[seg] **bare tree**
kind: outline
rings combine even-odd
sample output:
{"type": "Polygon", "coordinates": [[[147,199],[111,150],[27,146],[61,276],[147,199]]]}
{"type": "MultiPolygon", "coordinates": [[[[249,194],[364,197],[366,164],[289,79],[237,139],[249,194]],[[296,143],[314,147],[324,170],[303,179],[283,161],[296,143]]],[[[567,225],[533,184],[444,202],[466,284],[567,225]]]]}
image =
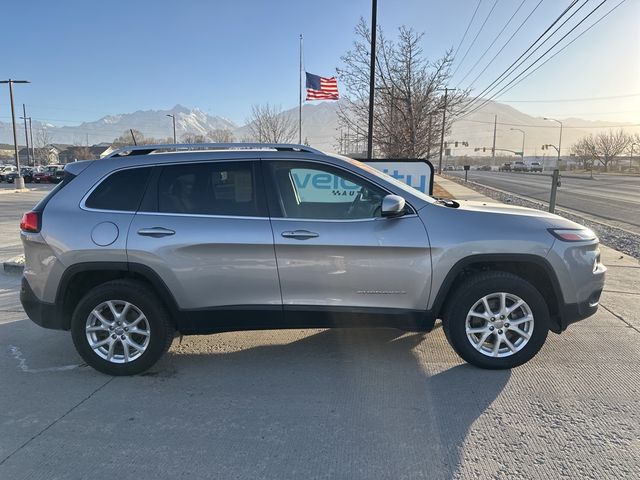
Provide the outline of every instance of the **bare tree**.
{"type": "Polygon", "coordinates": [[[99,158],[91,150],[88,146],[77,143],[76,144],[67,148],[64,152],[64,156],[68,162],[79,160],[93,160],[99,158]]]}
{"type": "Polygon", "coordinates": [[[632,137],[627,134],[622,130],[614,131],[610,130],[607,132],[602,132],[584,137],[573,146],[573,152],[580,158],[590,158],[601,163],[606,173],[611,163],[617,161],[617,157],[624,153],[632,140],[632,137]]]}
{"type": "Polygon", "coordinates": [[[217,143],[230,143],[234,142],[234,136],[232,131],[228,129],[213,129],[207,134],[207,138],[211,141],[217,143]]]}
{"type": "Polygon", "coordinates": [[[591,145],[587,138],[583,138],[579,140],[572,146],[571,153],[574,154],[579,164],[583,169],[592,171],[595,159],[593,155],[591,145]]]}
{"type": "Polygon", "coordinates": [[[46,126],[42,126],[41,128],[36,131],[35,140],[35,147],[34,151],[37,162],[42,165],[46,165],[51,163],[51,159],[49,155],[49,147],[52,142],[52,137],[46,126]]]}
{"type": "MultiPolygon", "coordinates": [[[[440,131],[442,126],[443,90],[451,76],[450,71],[453,56],[451,51],[447,51],[442,58],[429,62],[420,46],[423,35],[403,26],[399,29],[397,42],[387,39],[382,29],[378,28],[378,45],[376,55],[376,101],[374,107],[374,147],[385,157],[424,157],[436,152],[439,147],[440,131]]],[[[356,39],[351,50],[341,57],[344,67],[336,69],[344,90],[338,116],[342,132],[347,132],[346,144],[366,145],[366,136],[368,128],[370,48],[371,32],[365,20],[361,19],[355,30],[356,39]]],[[[454,91],[447,96],[447,113],[456,112],[469,93],[465,91],[454,91]]],[[[448,132],[451,124],[451,114],[445,127],[448,132]]]]}
{"type": "Polygon", "coordinates": [[[180,139],[182,143],[188,144],[207,143],[207,138],[203,135],[188,132],[182,135],[181,135],[180,139]]]}
{"type": "Polygon", "coordinates": [[[113,140],[112,145],[116,147],[132,146],[137,143],[139,145],[144,143],[145,138],[142,132],[136,129],[127,129],[118,137],[113,140]],[[135,142],[133,141],[135,136],[135,142]]]}
{"type": "Polygon", "coordinates": [[[284,113],[279,106],[270,106],[268,103],[264,105],[253,105],[251,116],[248,121],[249,132],[251,140],[263,143],[288,143],[293,142],[298,128],[292,118],[284,113]]]}

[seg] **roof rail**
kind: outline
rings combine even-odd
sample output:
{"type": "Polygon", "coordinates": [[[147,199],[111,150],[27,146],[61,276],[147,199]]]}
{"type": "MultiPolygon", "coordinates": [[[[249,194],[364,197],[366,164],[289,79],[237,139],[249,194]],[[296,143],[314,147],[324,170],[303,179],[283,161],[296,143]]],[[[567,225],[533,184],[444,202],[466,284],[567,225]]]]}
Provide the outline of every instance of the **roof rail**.
{"type": "Polygon", "coordinates": [[[198,143],[196,144],[160,144],[133,146],[122,147],[112,152],[103,158],[113,158],[126,156],[147,155],[160,150],[164,150],[178,152],[186,152],[196,150],[208,150],[235,149],[240,150],[244,149],[251,150],[265,150],[269,149],[279,151],[296,151],[319,154],[324,154],[321,151],[304,145],[294,144],[262,143],[198,143]]]}

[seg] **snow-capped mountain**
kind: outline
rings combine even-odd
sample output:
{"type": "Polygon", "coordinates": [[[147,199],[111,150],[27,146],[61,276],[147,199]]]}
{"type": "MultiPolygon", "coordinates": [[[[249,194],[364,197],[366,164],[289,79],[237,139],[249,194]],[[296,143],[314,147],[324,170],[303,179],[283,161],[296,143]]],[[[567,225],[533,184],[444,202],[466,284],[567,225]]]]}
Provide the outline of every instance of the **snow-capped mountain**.
{"type": "MultiPolygon", "coordinates": [[[[178,138],[187,133],[203,135],[214,129],[228,129],[234,131],[238,128],[233,122],[222,117],[208,115],[197,108],[191,109],[178,105],[169,110],[142,110],[131,113],[106,116],[96,121],[82,123],[76,126],[68,126],[56,127],[35,121],[33,123],[34,144],[38,133],[45,126],[52,143],[69,144],[77,143],[84,144],[88,138],[90,145],[102,142],[110,142],[130,129],[138,130],[146,136],[164,139],[173,136],[172,119],[166,115],[174,115],[176,120],[176,133],[178,138]]],[[[0,143],[12,143],[11,123],[0,123],[0,143]]],[[[19,135],[19,142],[22,143],[23,135],[19,135]]]]}
{"type": "MultiPolygon", "coordinates": [[[[56,127],[33,120],[34,141],[38,144],[38,132],[46,129],[50,143],[75,144],[110,142],[130,129],[139,130],[145,136],[164,140],[173,137],[172,119],[166,115],[175,115],[178,140],[186,133],[203,135],[214,129],[227,129],[232,131],[236,140],[240,141],[248,136],[249,125],[238,126],[231,121],[222,117],[209,115],[197,108],[190,109],[179,104],[169,110],[148,110],[107,116],[92,122],[85,122],[77,126],[56,127]]],[[[447,137],[448,141],[468,142],[470,147],[451,148],[454,156],[483,154],[474,152],[474,148],[490,147],[492,143],[494,114],[498,116],[496,147],[518,151],[521,149],[522,133],[511,129],[520,128],[526,132],[525,155],[543,154],[541,146],[547,143],[557,144],[559,130],[557,124],[524,113],[510,106],[490,101],[484,108],[456,122],[447,137]]],[[[340,102],[322,102],[303,105],[303,123],[302,140],[307,140],[313,147],[335,152],[340,134],[337,115],[340,102]]],[[[563,154],[568,154],[571,144],[583,136],[612,128],[618,124],[602,121],[590,121],[574,118],[564,119],[563,144],[563,154]]],[[[13,143],[11,124],[0,122],[0,143],[13,143]]],[[[297,126],[299,109],[295,107],[283,112],[297,126]]],[[[24,136],[22,124],[18,124],[18,141],[22,146],[24,136]]],[[[640,131],[635,127],[629,126],[624,129],[629,132],[640,131]]]]}

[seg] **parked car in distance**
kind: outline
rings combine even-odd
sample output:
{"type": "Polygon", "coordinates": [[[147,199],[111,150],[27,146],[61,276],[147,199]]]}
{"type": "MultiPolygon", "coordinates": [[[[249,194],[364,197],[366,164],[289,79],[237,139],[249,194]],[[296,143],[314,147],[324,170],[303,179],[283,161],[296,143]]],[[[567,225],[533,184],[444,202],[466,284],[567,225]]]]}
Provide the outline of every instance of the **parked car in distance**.
{"type": "Polygon", "coordinates": [[[34,183],[47,183],[51,182],[51,177],[56,171],[65,168],[61,165],[49,165],[44,167],[43,167],[41,171],[37,172],[34,176],[34,183]]]}
{"type": "Polygon", "coordinates": [[[543,167],[541,163],[537,162],[531,162],[530,167],[530,171],[533,172],[541,172],[543,171],[543,167]]]}
{"type": "Polygon", "coordinates": [[[517,161],[513,163],[512,167],[512,171],[517,172],[525,172],[529,171],[529,166],[528,168],[527,164],[522,161],[517,161]]]}
{"type": "Polygon", "coordinates": [[[508,172],[512,171],[512,168],[511,163],[507,162],[508,163],[504,163],[497,169],[501,172],[508,172]]]}
{"type": "Polygon", "coordinates": [[[50,182],[55,184],[59,183],[63,180],[64,176],[64,170],[62,169],[56,169],[51,175],[50,173],[49,180],[50,182]]]}
{"type": "Polygon", "coordinates": [[[6,165],[2,167],[0,167],[0,182],[2,181],[6,181],[6,176],[11,173],[16,172],[17,172],[17,169],[15,165],[6,165]]]}
{"type": "MultiPolygon", "coordinates": [[[[33,175],[34,177],[33,169],[29,167],[22,167],[21,170],[21,175],[23,178],[25,183],[29,183],[33,182],[33,175]]],[[[5,176],[7,183],[14,183],[19,174],[15,171],[10,173],[5,176]]]]}
{"type": "Polygon", "coordinates": [[[482,171],[491,171],[491,169],[492,169],[490,165],[482,165],[478,167],[477,170],[482,171]]]}
{"type": "Polygon", "coordinates": [[[176,332],[187,335],[262,329],[378,326],[428,332],[440,318],[448,341],[464,360],[481,368],[500,369],[515,367],[533,358],[545,342],[549,330],[558,333],[596,312],[606,269],[600,261],[599,242],[593,231],[558,215],[517,206],[435,199],[355,160],[325,153],[303,145],[253,144],[216,144],[180,145],[191,150],[174,152],[175,145],[125,147],[98,161],[68,163],[62,182],[22,218],[20,229],[26,256],[20,298],[27,316],[43,327],[70,331],[75,347],[86,363],[110,375],[130,375],[146,371],[169,349],[176,332]]]}

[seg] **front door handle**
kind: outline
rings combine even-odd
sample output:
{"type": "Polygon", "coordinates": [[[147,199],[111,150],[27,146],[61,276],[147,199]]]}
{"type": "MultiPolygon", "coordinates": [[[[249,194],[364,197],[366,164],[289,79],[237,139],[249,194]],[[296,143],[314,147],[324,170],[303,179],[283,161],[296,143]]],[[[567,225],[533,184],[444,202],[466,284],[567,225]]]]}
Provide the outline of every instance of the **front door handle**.
{"type": "Polygon", "coordinates": [[[161,227],[153,227],[151,228],[144,228],[137,231],[137,235],[146,236],[157,238],[176,234],[174,230],[168,229],[161,227]]]}
{"type": "Polygon", "coordinates": [[[282,232],[281,236],[285,238],[291,238],[299,240],[307,240],[307,239],[319,237],[319,233],[312,232],[305,230],[296,230],[294,231],[286,231],[282,232]]]}

